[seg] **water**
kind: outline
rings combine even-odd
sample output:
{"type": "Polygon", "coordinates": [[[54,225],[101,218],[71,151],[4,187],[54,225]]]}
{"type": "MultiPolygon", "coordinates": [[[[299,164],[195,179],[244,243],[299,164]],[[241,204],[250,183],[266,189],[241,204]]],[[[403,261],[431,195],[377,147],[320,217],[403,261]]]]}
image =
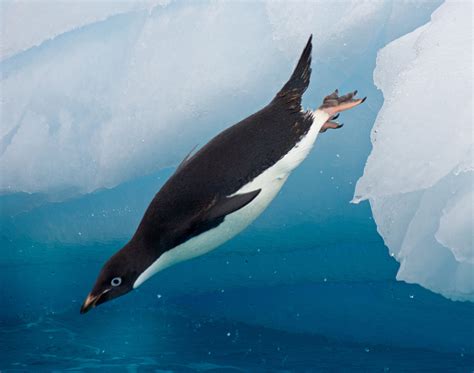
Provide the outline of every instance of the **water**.
{"type": "Polygon", "coordinates": [[[367,343],[350,343],[309,334],[291,333],[226,320],[198,316],[188,307],[169,305],[154,307],[124,310],[108,308],[85,318],[73,311],[42,316],[35,321],[1,326],[1,359],[2,371],[63,370],[83,370],[92,371],[120,369],[130,371],[210,371],[214,372],[265,371],[328,371],[388,372],[409,371],[469,372],[474,364],[474,355],[460,352],[452,353],[367,343]]]}
{"type": "MultiPolygon", "coordinates": [[[[2,264],[1,279],[3,297],[0,348],[0,368],[4,371],[122,370],[135,371],[319,371],[401,372],[408,371],[470,372],[474,366],[474,345],[473,304],[451,301],[417,286],[394,281],[397,265],[380,242],[364,245],[325,245],[308,249],[285,250],[277,248],[244,249],[251,239],[270,242],[253,228],[213,253],[175,267],[156,276],[135,292],[99,307],[85,315],[79,315],[79,307],[101,263],[91,254],[113,251],[117,243],[99,246],[36,246],[29,249],[37,252],[54,252],[56,257],[30,258],[14,265],[2,264]],[[302,255],[307,260],[306,268],[300,261],[302,255]],[[57,258],[65,250],[68,254],[57,258]]],[[[283,235],[308,236],[311,228],[283,232],[283,235]]]]}
{"type": "Polygon", "coordinates": [[[349,191],[339,191],[342,201],[312,199],[304,211],[298,193],[314,163],[310,159],[293,176],[269,209],[246,231],[210,254],[175,266],[155,276],[134,292],[80,316],[79,309],[103,262],[124,243],[138,222],[149,200],[173,170],[163,170],[112,189],[55,202],[40,195],[11,195],[0,198],[2,209],[0,279],[2,298],[0,333],[0,370],[7,371],[113,370],[117,369],[168,371],[409,371],[470,372],[474,367],[474,303],[454,302],[420,287],[395,280],[399,264],[389,254],[378,234],[367,205],[352,206],[347,203],[349,191]],[[292,206],[293,215],[288,219],[288,206],[292,206]]]}

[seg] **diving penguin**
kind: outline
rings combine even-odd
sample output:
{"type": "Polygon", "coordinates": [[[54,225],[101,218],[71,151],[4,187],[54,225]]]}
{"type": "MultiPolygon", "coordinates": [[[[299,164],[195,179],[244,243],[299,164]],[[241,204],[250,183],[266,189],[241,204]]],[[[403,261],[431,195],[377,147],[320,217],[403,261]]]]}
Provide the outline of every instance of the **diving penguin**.
{"type": "Polygon", "coordinates": [[[247,227],[254,219],[260,215],[275,197],[291,173],[308,155],[319,133],[331,128],[339,128],[343,126],[334,121],[339,112],[355,107],[366,99],[355,99],[356,91],[339,97],[337,90],[325,98],[322,105],[315,111],[303,111],[301,105],[302,96],[310,83],[312,38],[310,37],[295,69],[289,80],[266,107],[220,133],[193,155],[188,155],[152,200],[131,240],[105,263],[92,290],[81,307],[81,313],[85,313],[95,306],[125,294],[137,287],[158,272],[177,263],[205,254],[227,241],[247,227]]]}

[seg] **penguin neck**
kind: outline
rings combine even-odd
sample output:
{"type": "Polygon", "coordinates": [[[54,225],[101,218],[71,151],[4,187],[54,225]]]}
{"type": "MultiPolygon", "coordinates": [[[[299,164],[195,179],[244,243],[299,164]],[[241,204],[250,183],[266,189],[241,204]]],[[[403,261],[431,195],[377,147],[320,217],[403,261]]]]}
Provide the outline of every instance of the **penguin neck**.
{"type": "Polygon", "coordinates": [[[159,254],[157,250],[153,248],[153,245],[148,242],[140,237],[135,236],[118,252],[123,255],[127,264],[128,268],[132,270],[135,274],[137,278],[153,263],[157,260],[159,254]]]}

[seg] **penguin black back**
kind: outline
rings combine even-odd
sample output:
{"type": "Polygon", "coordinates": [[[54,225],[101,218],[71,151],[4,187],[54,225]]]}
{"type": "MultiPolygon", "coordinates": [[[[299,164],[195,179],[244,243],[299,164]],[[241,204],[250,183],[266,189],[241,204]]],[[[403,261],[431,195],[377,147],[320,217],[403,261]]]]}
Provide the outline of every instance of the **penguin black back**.
{"type": "Polygon", "coordinates": [[[205,230],[220,223],[224,217],[219,218],[200,227],[192,223],[192,219],[202,221],[202,212],[215,203],[234,193],[277,162],[295,146],[308,131],[313,121],[311,112],[302,112],[301,107],[302,96],[310,83],[312,38],[310,37],[290,79],[266,107],[220,133],[195,154],[184,161],[157,194],[148,208],[136,233],[147,240],[163,240],[166,236],[170,237],[171,245],[176,245],[205,230]],[[170,234],[178,237],[176,241],[170,234]],[[182,228],[175,232],[177,226],[182,228]],[[188,232],[183,234],[183,229],[188,232]]]}

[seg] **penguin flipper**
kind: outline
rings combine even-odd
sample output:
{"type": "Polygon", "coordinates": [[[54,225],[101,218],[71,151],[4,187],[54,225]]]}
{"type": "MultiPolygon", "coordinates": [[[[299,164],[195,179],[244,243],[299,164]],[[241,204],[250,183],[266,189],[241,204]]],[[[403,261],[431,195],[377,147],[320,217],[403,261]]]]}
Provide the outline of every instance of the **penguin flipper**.
{"type": "Polygon", "coordinates": [[[312,41],[312,35],[311,35],[301,55],[296,67],[287,83],[283,87],[277,94],[274,100],[284,100],[287,107],[292,110],[297,111],[301,111],[301,106],[302,96],[308,87],[309,85],[311,73],[311,63],[312,41]]]}
{"type": "Polygon", "coordinates": [[[242,194],[238,194],[231,197],[227,197],[224,199],[219,201],[214,205],[211,208],[208,212],[206,218],[209,220],[213,220],[225,217],[225,216],[234,212],[244,207],[254,200],[261,191],[261,189],[242,194]]]}
{"type": "Polygon", "coordinates": [[[218,200],[216,199],[214,203],[204,212],[196,216],[189,222],[184,235],[187,239],[191,238],[216,227],[221,224],[226,216],[248,205],[260,193],[261,189],[260,189],[246,193],[240,194],[218,200]]]}

